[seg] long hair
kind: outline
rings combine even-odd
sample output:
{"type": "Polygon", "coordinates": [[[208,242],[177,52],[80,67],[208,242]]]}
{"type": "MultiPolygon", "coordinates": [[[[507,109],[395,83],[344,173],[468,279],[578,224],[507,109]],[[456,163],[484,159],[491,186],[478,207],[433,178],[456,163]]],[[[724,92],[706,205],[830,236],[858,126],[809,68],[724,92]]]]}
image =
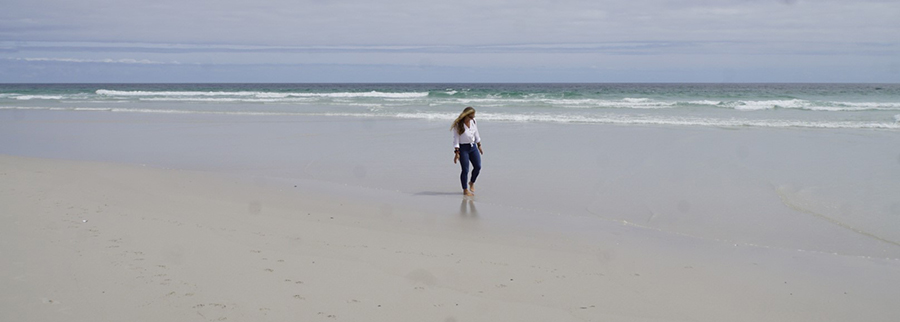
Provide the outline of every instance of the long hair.
{"type": "Polygon", "coordinates": [[[466,107],[457,118],[453,122],[451,126],[451,130],[456,130],[457,134],[461,134],[465,132],[465,124],[464,119],[468,116],[475,113],[475,109],[471,107],[466,107]]]}

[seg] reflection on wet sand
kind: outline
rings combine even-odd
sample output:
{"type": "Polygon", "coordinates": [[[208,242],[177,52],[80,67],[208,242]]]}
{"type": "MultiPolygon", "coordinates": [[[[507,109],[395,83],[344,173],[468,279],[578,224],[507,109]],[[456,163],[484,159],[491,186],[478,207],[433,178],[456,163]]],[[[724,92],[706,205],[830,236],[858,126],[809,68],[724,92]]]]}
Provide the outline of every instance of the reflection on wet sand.
{"type": "Polygon", "coordinates": [[[474,203],[474,200],[470,198],[464,198],[461,202],[459,212],[460,216],[464,218],[478,218],[478,212],[474,203]]]}

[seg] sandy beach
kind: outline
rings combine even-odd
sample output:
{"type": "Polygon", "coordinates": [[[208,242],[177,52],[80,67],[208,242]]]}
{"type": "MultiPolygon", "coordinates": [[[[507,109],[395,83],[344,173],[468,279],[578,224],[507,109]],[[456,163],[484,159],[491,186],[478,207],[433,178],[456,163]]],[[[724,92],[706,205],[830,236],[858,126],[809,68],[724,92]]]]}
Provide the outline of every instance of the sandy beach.
{"type": "Polygon", "coordinates": [[[445,122],[317,117],[242,117],[207,115],[139,115],[98,112],[0,111],[0,290],[0,321],[741,321],[894,321],[900,312],[894,302],[900,295],[899,232],[889,221],[900,207],[888,196],[897,191],[898,153],[879,148],[896,139],[892,132],[844,131],[838,133],[586,125],[569,127],[562,133],[557,125],[504,123],[482,124],[486,163],[474,200],[459,195],[445,122]],[[846,194],[859,189],[878,190],[873,194],[846,194]],[[772,167],[774,157],[788,166],[772,167]],[[531,154],[536,147],[549,153],[531,154]]]}

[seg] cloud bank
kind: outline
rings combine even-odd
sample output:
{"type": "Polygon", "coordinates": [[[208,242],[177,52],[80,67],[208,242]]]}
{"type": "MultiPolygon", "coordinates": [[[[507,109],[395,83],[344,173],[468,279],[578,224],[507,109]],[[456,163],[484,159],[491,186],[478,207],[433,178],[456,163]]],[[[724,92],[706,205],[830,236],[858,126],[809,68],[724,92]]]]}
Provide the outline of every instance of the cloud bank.
{"type": "MultiPolygon", "coordinates": [[[[900,40],[895,36],[900,29],[900,1],[833,1],[829,0],[763,1],[723,0],[701,1],[678,0],[622,1],[501,1],[489,0],[436,3],[416,1],[210,1],[131,1],[127,2],[42,0],[38,1],[8,0],[0,14],[0,59],[0,81],[24,81],[16,73],[31,71],[43,64],[103,63],[117,65],[157,65],[183,69],[173,81],[205,81],[210,77],[187,73],[196,65],[230,74],[260,74],[249,67],[279,65],[299,72],[294,81],[317,81],[311,72],[346,75],[345,69],[358,68],[359,74],[342,81],[379,80],[375,73],[413,80],[511,81],[521,79],[522,73],[530,70],[533,79],[552,81],[634,81],[633,77],[621,77],[626,70],[642,77],[636,81],[730,81],[762,81],[839,81],[900,82],[900,40]],[[471,77],[447,71],[463,68],[471,72],[471,77]]],[[[152,80],[139,72],[131,71],[135,81],[152,80]]],[[[41,75],[53,81],[52,74],[41,75]]]]}

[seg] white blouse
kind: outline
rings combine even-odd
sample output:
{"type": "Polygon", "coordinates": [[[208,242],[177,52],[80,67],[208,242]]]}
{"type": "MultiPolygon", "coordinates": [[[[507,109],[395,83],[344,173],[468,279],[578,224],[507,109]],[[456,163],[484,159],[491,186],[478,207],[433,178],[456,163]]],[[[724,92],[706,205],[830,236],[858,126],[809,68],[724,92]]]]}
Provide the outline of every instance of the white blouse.
{"type": "Polygon", "coordinates": [[[472,122],[471,127],[467,126],[463,126],[465,130],[461,135],[454,128],[453,133],[453,140],[454,148],[459,148],[460,144],[471,144],[480,143],[481,141],[477,126],[477,124],[473,118],[472,122]]]}

